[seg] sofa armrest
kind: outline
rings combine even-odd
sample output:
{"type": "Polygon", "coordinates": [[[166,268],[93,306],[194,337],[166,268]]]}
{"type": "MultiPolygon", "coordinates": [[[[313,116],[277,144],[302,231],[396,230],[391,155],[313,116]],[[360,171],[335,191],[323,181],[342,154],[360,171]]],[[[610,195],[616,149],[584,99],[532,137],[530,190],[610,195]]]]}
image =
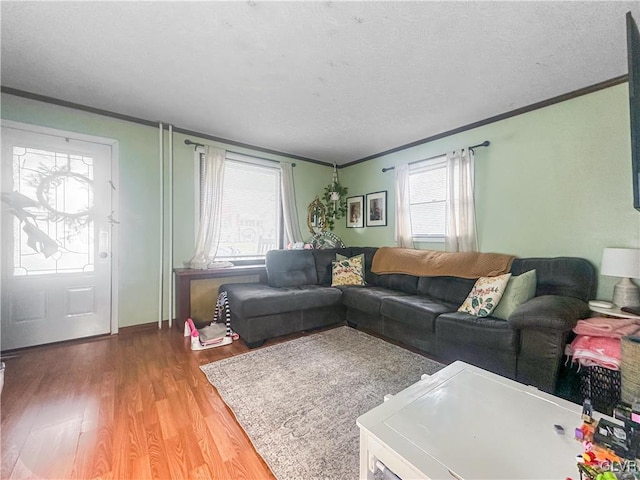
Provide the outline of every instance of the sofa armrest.
{"type": "Polygon", "coordinates": [[[576,324],[578,319],[585,318],[589,316],[590,311],[587,303],[582,300],[576,298],[556,295],[544,295],[535,297],[521,305],[512,313],[508,320],[510,325],[514,328],[519,329],[548,329],[560,331],[567,331],[572,329],[576,324]]]}

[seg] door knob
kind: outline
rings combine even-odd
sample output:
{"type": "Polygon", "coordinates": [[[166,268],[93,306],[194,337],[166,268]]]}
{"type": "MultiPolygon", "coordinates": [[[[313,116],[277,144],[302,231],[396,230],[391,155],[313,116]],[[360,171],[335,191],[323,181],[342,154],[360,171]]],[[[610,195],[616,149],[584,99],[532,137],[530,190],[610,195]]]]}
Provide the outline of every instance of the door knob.
{"type": "Polygon", "coordinates": [[[100,252],[99,255],[100,258],[103,259],[107,258],[108,257],[108,253],[106,252],[100,252]]]}

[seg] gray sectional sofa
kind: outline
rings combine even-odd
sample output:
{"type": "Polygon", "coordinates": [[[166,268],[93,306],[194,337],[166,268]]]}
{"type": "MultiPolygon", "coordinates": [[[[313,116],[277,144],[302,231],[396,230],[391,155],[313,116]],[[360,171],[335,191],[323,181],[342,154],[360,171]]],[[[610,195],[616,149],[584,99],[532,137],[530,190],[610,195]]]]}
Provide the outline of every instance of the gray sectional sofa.
{"type": "Polygon", "coordinates": [[[491,316],[480,317],[456,311],[473,287],[475,280],[455,277],[420,277],[402,274],[376,275],[370,271],[376,247],[351,247],[342,249],[314,250],[271,250],[266,255],[267,284],[223,284],[219,291],[227,291],[231,312],[231,326],[250,347],[260,346],[265,340],[282,335],[346,322],[350,326],[375,332],[385,337],[413,347],[445,362],[462,360],[553,393],[567,340],[577,320],[589,316],[588,300],[594,297],[596,289],[596,271],[588,260],[572,257],[548,258],[515,258],[511,266],[511,275],[518,275],[535,268],[537,279],[536,296],[518,307],[506,321],[491,316]],[[349,257],[364,253],[366,286],[331,287],[332,261],[336,259],[336,253],[349,257]]]}

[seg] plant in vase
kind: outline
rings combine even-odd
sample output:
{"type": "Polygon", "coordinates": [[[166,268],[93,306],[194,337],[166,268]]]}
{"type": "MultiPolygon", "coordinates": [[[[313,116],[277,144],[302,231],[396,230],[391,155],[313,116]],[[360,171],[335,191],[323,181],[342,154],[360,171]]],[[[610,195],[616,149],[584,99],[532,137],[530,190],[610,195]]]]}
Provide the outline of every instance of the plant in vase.
{"type": "Polygon", "coordinates": [[[339,219],[346,215],[347,209],[346,197],[348,192],[348,188],[341,185],[339,181],[335,163],[334,168],[332,182],[324,189],[324,193],[322,198],[326,209],[326,217],[327,227],[330,231],[334,229],[335,220],[339,219]]]}

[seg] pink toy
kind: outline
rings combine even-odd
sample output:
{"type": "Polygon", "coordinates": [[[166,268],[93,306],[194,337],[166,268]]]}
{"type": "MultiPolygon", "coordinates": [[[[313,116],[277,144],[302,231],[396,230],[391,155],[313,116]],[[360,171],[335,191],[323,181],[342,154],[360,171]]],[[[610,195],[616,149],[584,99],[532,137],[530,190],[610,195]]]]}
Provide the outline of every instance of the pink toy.
{"type": "Polygon", "coordinates": [[[238,338],[237,334],[227,335],[222,336],[205,341],[201,341],[200,337],[200,333],[193,322],[193,320],[189,317],[185,323],[184,336],[189,336],[191,341],[191,350],[202,350],[227,345],[233,342],[233,340],[238,338]]]}
{"type": "Polygon", "coordinates": [[[230,344],[233,340],[237,340],[239,337],[231,328],[231,314],[226,292],[221,292],[217,299],[213,322],[209,325],[199,330],[195,327],[193,320],[189,318],[185,321],[184,336],[190,336],[192,350],[202,350],[230,344]],[[221,322],[224,318],[224,323],[221,322]]]}

